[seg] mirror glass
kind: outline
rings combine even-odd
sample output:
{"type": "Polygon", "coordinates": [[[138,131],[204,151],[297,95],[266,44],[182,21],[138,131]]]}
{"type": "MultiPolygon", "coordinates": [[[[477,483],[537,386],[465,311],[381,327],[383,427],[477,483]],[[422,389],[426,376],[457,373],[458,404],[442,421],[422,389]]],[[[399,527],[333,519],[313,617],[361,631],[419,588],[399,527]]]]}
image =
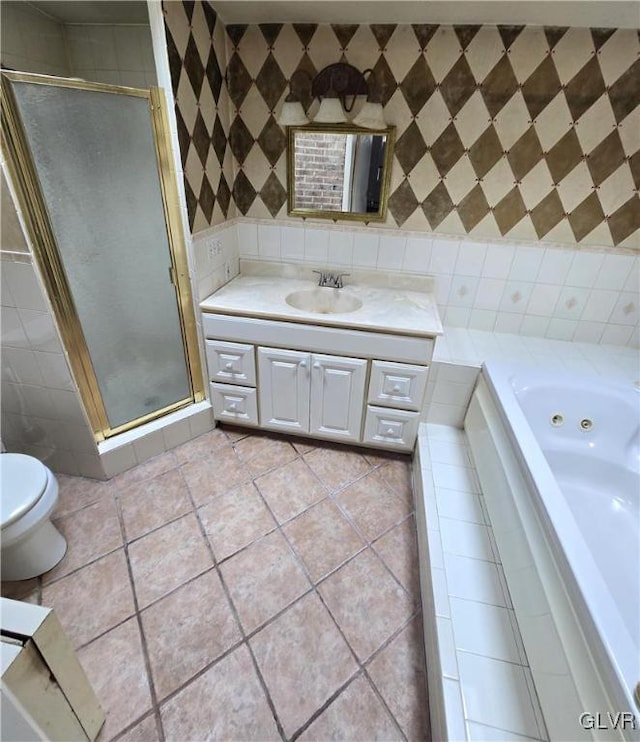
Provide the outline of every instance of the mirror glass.
{"type": "Polygon", "coordinates": [[[301,127],[290,127],[288,145],[288,215],[319,218],[344,219],[367,221],[381,221],[385,219],[390,177],[395,129],[377,130],[359,129],[351,125],[341,126],[312,125],[301,127]]]}

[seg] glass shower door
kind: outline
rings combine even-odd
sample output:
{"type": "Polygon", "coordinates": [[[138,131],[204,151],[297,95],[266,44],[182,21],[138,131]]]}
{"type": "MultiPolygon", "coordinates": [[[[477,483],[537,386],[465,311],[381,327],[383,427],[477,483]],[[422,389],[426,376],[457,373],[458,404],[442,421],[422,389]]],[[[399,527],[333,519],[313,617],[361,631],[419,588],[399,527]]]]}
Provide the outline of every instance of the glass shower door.
{"type": "Polygon", "coordinates": [[[89,386],[97,384],[98,409],[102,403],[102,432],[106,436],[193,400],[193,387],[185,341],[185,330],[176,283],[176,264],[169,236],[157,147],[149,92],[90,84],[78,85],[70,81],[44,82],[28,75],[11,75],[11,89],[60,264],[69,289],[70,297],[88,356],[89,386]]]}

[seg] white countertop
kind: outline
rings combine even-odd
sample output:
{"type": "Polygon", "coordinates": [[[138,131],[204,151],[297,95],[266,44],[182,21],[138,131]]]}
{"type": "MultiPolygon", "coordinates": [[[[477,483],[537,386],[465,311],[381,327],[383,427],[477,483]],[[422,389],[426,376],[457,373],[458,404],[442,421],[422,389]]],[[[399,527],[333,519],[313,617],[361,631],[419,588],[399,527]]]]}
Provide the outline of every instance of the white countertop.
{"type": "MultiPolygon", "coordinates": [[[[363,303],[359,309],[346,313],[321,314],[298,309],[287,304],[286,297],[294,291],[309,290],[317,288],[317,281],[305,276],[311,274],[310,268],[288,270],[286,265],[277,267],[275,263],[266,268],[253,261],[242,265],[243,273],[200,303],[200,308],[204,312],[279,320],[312,324],[425,337],[437,336],[443,332],[433,292],[408,288],[406,279],[399,277],[400,287],[389,287],[393,280],[385,276],[386,286],[372,285],[381,283],[380,277],[370,277],[370,283],[365,282],[362,275],[355,272],[345,280],[345,289],[325,289],[329,291],[341,291],[356,296],[363,303]],[[289,276],[277,275],[289,272],[289,276]]],[[[429,286],[423,281],[418,287],[423,288],[429,286]]]]}

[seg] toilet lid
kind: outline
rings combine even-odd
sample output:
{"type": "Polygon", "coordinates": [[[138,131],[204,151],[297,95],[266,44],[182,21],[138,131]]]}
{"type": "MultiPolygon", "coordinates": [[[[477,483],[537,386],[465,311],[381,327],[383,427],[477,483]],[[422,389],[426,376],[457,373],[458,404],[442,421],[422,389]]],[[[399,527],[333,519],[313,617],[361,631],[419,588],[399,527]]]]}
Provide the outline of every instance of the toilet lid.
{"type": "Polygon", "coordinates": [[[44,492],[48,480],[47,469],[41,462],[31,456],[15,453],[0,454],[0,513],[1,527],[3,528],[13,523],[35,505],[44,492]]]}

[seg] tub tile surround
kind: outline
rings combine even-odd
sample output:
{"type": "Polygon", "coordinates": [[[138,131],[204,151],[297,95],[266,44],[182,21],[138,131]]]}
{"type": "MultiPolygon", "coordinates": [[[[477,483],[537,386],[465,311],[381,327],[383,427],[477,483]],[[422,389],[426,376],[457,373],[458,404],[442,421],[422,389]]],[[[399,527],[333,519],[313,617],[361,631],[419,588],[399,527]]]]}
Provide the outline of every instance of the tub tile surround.
{"type": "Polygon", "coordinates": [[[286,437],[257,434],[219,427],[105,483],[74,477],[60,476],[61,498],[55,520],[69,538],[69,554],[57,569],[38,580],[2,584],[3,595],[54,606],[108,715],[102,739],[203,739],[208,736],[239,739],[345,738],[429,739],[428,719],[418,586],[416,542],[409,457],[337,447],[286,437]],[[207,466],[210,459],[232,461],[240,476],[220,482],[219,469],[207,466]],[[377,514],[375,518],[361,503],[364,497],[377,514]],[[298,496],[282,498],[282,485],[298,496]],[[124,678],[119,658],[128,656],[124,678]],[[156,507],[154,496],[162,492],[162,503],[156,507]]]}
{"type": "MultiPolygon", "coordinates": [[[[293,227],[290,222],[237,219],[235,225],[239,258],[302,263],[318,267],[328,266],[342,269],[369,269],[392,274],[416,274],[433,276],[435,283],[435,297],[444,326],[571,341],[640,347],[640,257],[632,250],[607,251],[541,243],[534,246],[521,243],[485,242],[404,231],[399,234],[380,228],[357,228],[323,224],[306,220],[293,227]],[[402,266],[391,271],[387,265],[402,266]]],[[[229,238],[229,250],[234,251],[233,238],[229,238]]],[[[220,228],[225,234],[234,224],[220,228]]],[[[196,234],[194,244],[204,244],[196,234]]],[[[216,234],[215,228],[204,234],[216,234]]],[[[205,247],[194,248],[204,253],[205,247]]]]}
{"type": "Polygon", "coordinates": [[[231,150],[232,174],[220,187],[223,204],[230,198],[239,214],[255,218],[280,218],[286,215],[286,139],[274,119],[294,71],[302,68],[312,73],[341,58],[361,69],[372,67],[383,97],[386,119],[398,128],[387,226],[492,239],[546,240],[575,245],[638,246],[638,202],[636,166],[633,159],[639,149],[637,89],[638,39],[634,29],[557,28],[526,26],[366,25],[293,24],[229,25],[224,49],[215,37],[223,25],[206,2],[165,4],[167,33],[175,67],[173,83],[178,112],[184,124],[183,153],[186,186],[190,194],[190,223],[195,231],[222,220],[222,211],[214,212],[208,187],[215,189],[221,164],[231,150]],[[210,96],[198,70],[209,65],[212,52],[217,68],[227,71],[227,84],[215,98],[215,110],[204,126],[219,155],[217,159],[194,155],[203,125],[196,112],[210,96]],[[213,40],[210,50],[192,41],[208,34],[213,40]]]}
{"type": "Polygon", "coordinates": [[[434,728],[434,735],[456,740],[511,739],[548,740],[548,736],[509,595],[490,524],[464,432],[451,426],[423,424],[420,428],[414,467],[418,531],[421,546],[423,603],[435,606],[434,657],[427,660],[430,699],[439,709],[433,713],[442,726],[434,728]]]}

